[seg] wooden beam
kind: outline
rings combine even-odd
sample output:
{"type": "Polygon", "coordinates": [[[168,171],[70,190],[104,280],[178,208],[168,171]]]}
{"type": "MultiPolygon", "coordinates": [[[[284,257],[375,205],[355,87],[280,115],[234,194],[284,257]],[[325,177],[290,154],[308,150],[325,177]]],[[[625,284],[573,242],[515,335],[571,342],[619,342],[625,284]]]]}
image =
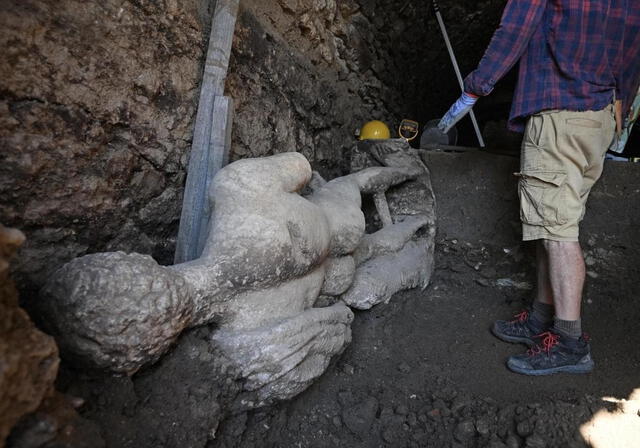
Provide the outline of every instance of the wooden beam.
{"type": "Polygon", "coordinates": [[[205,199],[200,219],[199,232],[197,236],[196,250],[197,256],[200,256],[204,248],[210,227],[210,219],[212,211],[210,196],[210,185],[217,172],[228,163],[231,143],[231,135],[233,116],[233,100],[229,97],[219,96],[215,98],[214,105],[213,114],[216,119],[214,122],[211,134],[206,183],[204,187],[205,199]]]}
{"type": "Polygon", "coordinates": [[[212,132],[227,136],[231,127],[230,112],[232,103],[227,99],[219,100],[217,113],[215,109],[217,98],[223,96],[239,4],[239,0],[217,0],[213,17],[195,124],[179,229],[174,260],[176,264],[195,259],[200,256],[202,248],[200,242],[202,232],[207,230],[200,227],[208,221],[208,216],[203,216],[209,209],[207,197],[207,188],[216,172],[226,163],[224,154],[213,154],[211,151],[226,150],[228,159],[228,149],[218,144],[212,144],[212,132]]]}
{"type": "Polygon", "coordinates": [[[203,87],[207,84],[211,89],[214,96],[222,96],[224,93],[224,85],[227,74],[231,50],[237,15],[239,7],[239,0],[217,0],[212,25],[203,77],[203,87]]]}

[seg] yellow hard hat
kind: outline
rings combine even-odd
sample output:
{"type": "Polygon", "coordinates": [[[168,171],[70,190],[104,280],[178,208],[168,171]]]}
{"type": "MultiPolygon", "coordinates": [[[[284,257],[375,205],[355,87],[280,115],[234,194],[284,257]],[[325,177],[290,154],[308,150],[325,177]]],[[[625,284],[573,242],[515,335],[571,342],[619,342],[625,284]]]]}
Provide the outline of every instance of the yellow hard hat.
{"type": "Polygon", "coordinates": [[[378,120],[374,120],[366,123],[361,129],[359,139],[362,140],[371,140],[388,139],[391,137],[389,129],[386,124],[378,120]]]}

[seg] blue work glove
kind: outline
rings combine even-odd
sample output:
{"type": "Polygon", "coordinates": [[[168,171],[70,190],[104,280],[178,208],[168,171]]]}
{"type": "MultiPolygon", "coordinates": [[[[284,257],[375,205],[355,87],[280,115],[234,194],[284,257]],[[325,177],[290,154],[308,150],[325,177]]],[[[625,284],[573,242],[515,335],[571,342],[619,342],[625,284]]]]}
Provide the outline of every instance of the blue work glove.
{"type": "Polygon", "coordinates": [[[451,128],[469,112],[477,101],[478,97],[474,95],[466,93],[463,93],[459,99],[455,102],[439,122],[437,127],[444,133],[448,133],[451,128]]]}

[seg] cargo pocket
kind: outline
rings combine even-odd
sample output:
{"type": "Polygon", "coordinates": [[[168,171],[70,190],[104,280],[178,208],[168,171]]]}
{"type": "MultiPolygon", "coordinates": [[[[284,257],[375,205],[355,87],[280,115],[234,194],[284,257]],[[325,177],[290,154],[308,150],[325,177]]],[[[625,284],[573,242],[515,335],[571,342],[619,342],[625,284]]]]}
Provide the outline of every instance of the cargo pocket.
{"type": "Polygon", "coordinates": [[[568,221],[566,201],[566,180],[567,174],[563,171],[546,171],[528,170],[516,174],[519,178],[520,213],[522,222],[531,225],[543,226],[564,224],[568,221]]]}

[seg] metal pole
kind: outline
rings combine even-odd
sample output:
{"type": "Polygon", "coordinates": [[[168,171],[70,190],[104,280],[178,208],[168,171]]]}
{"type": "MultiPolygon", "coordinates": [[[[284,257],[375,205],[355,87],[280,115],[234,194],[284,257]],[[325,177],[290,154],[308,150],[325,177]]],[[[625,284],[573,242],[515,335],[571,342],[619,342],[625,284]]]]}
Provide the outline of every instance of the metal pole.
{"type": "MultiPolygon", "coordinates": [[[[440,27],[448,52],[461,89],[464,93],[464,85],[460,70],[452,47],[446,29],[437,1],[433,0],[433,4],[435,11],[436,17],[440,27]]],[[[480,147],[485,147],[485,145],[473,111],[472,109],[469,113],[480,147]]]]}

